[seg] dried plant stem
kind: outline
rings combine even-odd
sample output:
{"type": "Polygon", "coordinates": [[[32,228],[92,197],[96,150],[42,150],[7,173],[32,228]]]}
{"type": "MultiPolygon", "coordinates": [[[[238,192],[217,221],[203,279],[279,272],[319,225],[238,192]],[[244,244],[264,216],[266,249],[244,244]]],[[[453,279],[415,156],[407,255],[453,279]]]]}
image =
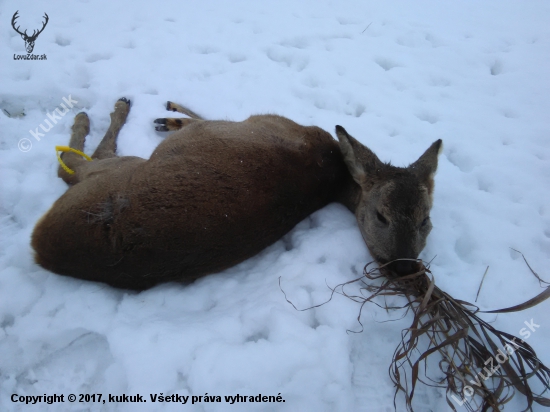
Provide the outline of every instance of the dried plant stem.
{"type": "Polygon", "coordinates": [[[489,269],[489,266],[487,266],[487,267],[482,278],[476,295],[475,302],[477,302],[479,295],[480,292],[485,278],[489,269]]]}
{"type": "MultiPolygon", "coordinates": [[[[327,301],[303,310],[311,309],[329,303],[335,292],[361,304],[357,319],[362,331],[361,314],[365,303],[371,302],[386,309],[405,309],[405,315],[412,310],[413,318],[411,325],[402,331],[401,341],[394,353],[389,369],[390,377],[395,386],[394,408],[399,392],[404,394],[407,410],[413,412],[412,404],[417,383],[445,388],[448,405],[455,411],[457,406],[463,406],[470,411],[482,412],[491,410],[498,411],[518,392],[524,395],[526,400],[526,411],[531,410],[534,403],[550,407],[550,399],[544,396],[550,388],[550,369],[539,360],[533,348],[524,341],[508,333],[496,329],[478,316],[479,308],[471,303],[453,298],[436,286],[428,264],[416,259],[419,268],[416,273],[402,277],[396,277],[386,269],[389,263],[378,268],[368,269],[372,262],[365,266],[363,276],[336,286],[327,301]],[[408,302],[400,308],[377,304],[376,297],[405,296],[408,302]],[[439,378],[429,377],[427,360],[438,359],[439,369],[439,378]],[[543,387],[542,393],[534,393],[530,385],[534,379],[543,387]],[[353,284],[360,284],[359,293],[349,294],[345,289],[353,284]],[[373,281],[383,280],[381,285],[375,285],[373,281]],[[432,358],[433,354],[439,354],[439,358],[432,358]],[[428,381],[423,380],[421,370],[428,381]]],[[[550,297],[550,286],[541,293],[523,304],[485,313],[502,313],[522,310],[535,305],[550,297]]],[[[530,270],[542,283],[546,283],[533,270],[525,260],[530,270]]],[[[297,310],[285,295],[285,299],[297,310]]]]}

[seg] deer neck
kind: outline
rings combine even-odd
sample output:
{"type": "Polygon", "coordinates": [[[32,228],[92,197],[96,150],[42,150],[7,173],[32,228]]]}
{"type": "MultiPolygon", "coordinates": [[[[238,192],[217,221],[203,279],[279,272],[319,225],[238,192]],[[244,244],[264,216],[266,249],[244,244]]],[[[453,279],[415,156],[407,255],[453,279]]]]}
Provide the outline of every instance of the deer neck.
{"type": "Polygon", "coordinates": [[[346,173],[343,183],[342,188],[338,194],[336,201],[343,204],[345,206],[354,214],[360,201],[361,195],[361,188],[353,179],[349,173],[346,173]]]}

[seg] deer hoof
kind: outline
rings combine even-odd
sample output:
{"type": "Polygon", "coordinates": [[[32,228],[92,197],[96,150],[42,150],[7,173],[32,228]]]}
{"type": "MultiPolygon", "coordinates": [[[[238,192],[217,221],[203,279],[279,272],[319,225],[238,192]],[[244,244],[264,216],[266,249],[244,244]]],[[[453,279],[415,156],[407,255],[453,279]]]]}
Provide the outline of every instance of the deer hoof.
{"type": "Polygon", "coordinates": [[[124,97],[121,98],[117,100],[120,101],[121,101],[129,105],[130,105],[131,101],[128,99],[124,97]]]}
{"type": "Polygon", "coordinates": [[[154,123],[162,125],[160,126],[156,126],[155,129],[157,131],[164,132],[169,131],[168,127],[166,125],[167,118],[159,118],[154,120],[154,123]]]}

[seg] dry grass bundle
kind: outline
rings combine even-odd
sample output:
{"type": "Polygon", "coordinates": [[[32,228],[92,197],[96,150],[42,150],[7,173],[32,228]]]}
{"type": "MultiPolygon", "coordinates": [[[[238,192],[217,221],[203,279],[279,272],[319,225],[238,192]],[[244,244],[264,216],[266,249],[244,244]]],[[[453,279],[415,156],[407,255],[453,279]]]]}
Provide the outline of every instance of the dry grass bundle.
{"type": "MultiPolygon", "coordinates": [[[[462,406],[471,411],[497,411],[518,392],[526,397],[526,411],[531,409],[534,403],[550,407],[550,399],[543,396],[550,387],[550,369],[539,360],[533,348],[523,340],[506,332],[498,330],[479,317],[479,308],[471,303],[454,299],[436,286],[428,266],[418,259],[419,270],[415,273],[404,277],[396,277],[387,269],[387,265],[370,269],[372,262],[366,265],[363,276],[332,288],[332,294],[328,301],[303,310],[311,309],[328,303],[335,293],[341,294],[361,304],[358,319],[360,324],[361,311],[367,302],[372,302],[375,297],[405,296],[408,302],[400,308],[413,312],[413,320],[410,326],[402,331],[401,342],[395,350],[389,370],[390,376],[396,387],[394,403],[399,393],[404,393],[408,411],[413,411],[412,402],[417,382],[446,389],[447,404],[455,411],[457,406],[462,406]],[[427,359],[436,359],[439,366],[438,378],[428,377],[427,359]],[[360,284],[359,294],[351,295],[344,288],[352,284],[360,284]],[[537,385],[540,393],[536,393],[532,388],[533,384],[537,385]],[[379,279],[383,282],[374,282],[379,279]]],[[[536,297],[520,305],[487,313],[501,313],[523,310],[541,302],[550,296],[550,287],[546,287],[544,291],[536,297]]],[[[540,282],[545,282],[528,266],[540,282]]],[[[397,309],[393,307],[382,306],[387,309],[397,309]]]]}

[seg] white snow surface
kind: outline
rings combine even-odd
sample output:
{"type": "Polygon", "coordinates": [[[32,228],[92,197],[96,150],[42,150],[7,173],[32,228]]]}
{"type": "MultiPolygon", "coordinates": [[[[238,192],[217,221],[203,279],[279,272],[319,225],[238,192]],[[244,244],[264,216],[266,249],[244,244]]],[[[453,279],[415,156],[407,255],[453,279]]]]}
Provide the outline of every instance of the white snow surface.
{"type": "MultiPolygon", "coordinates": [[[[402,315],[367,304],[361,317],[365,332],[357,334],[359,305],[342,296],[310,311],[297,311],[284,299],[278,281],[297,308],[306,308],[329,299],[329,287],[357,278],[371,259],[351,212],[335,203],[309,216],[282,240],[238,266],[187,285],[165,284],[139,294],[53,274],[35,265],[29,241],[35,223],[68,187],[58,176],[54,145],[67,145],[75,113],[86,110],[92,121],[85,152],[91,153],[107,129],[114,101],[123,96],[132,100],[131,112],[119,138],[118,154],[148,157],[166,135],[154,131],[152,119],[168,115],[163,106],[168,99],[183,104],[210,119],[242,120],[256,113],[278,113],[305,125],[317,125],[332,133],[338,123],[384,160],[403,167],[415,160],[435,139],[443,139],[432,213],[433,230],[420,257],[429,261],[438,286],[456,298],[474,302],[483,273],[490,266],[477,302],[482,310],[516,305],[542,292],[517,250],[523,252],[531,265],[545,280],[550,280],[550,4],[546,1],[331,1],[327,0],[279,1],[58,1],[39,2],[6,0],[0,4],[0,186],[0,411],[393,411],[394,388],[387,373],[391,357],[412,317],[388,323],[402,315]],[[39,28],[45,11],[50,23],[36,40],[34,55],[47,54],[47,61],[14,60],[13,55],[26,54],[24,43],[9,22],[17,9],[21,28],[39,28]],[[68,394],[143,395],[147,403],[68,403],[68,394]],[[223,402],[152,403],[149,394],[220,395],[223,402]],[[65,394],[65,403],[27,405],[10,401],[12,395],[65,394]],[[285,403],[225,403],[224,395],[281,395],[285,403]],[[69,97],[78,102],[46,132],[48,116],[69,97]],[[29,130],[43,133],[38,142],[29,130]]],[[[517,335],[527,320],[539,325],[527,341],[550,366],[550,301],[533,308],[519,313],[484,316],[496,327],[517,335]]],[[[418,385],[415,397],[415,411],[448,411],[444,390],[418,385]]],[[[519,394],[504,409],[516,412],[526,405],[519,394]]],[[[403,396],[397,395],[397,411],[404,411],[403,396]]]]}

